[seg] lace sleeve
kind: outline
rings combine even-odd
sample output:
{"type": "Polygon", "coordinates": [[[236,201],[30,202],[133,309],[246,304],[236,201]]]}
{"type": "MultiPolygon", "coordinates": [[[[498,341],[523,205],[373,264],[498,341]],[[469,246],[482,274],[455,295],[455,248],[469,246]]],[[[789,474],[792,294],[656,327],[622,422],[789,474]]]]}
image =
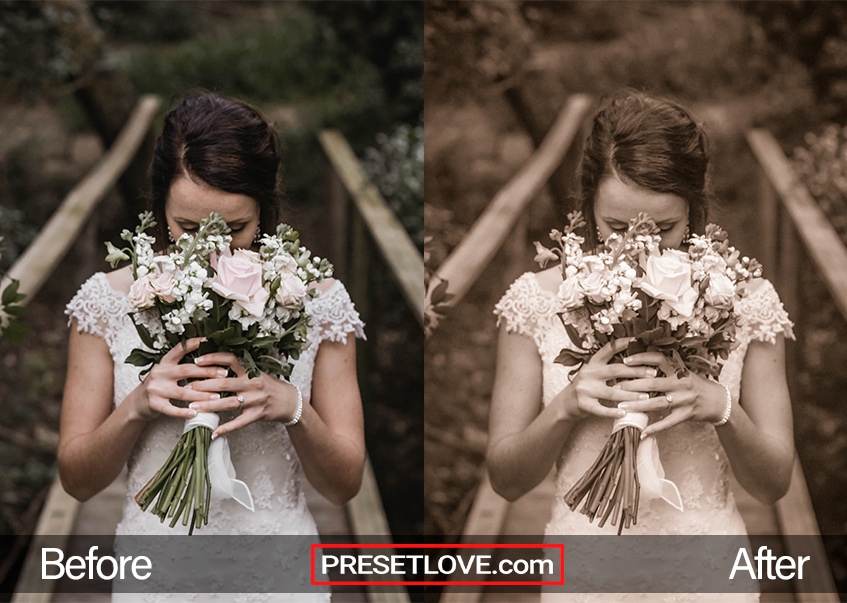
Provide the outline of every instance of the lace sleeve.
{"type": "Polygon", "coordinates": [[[335,281],[332,286],[310,302],[309,312],[311,313],[314,331],[314,338],[316,342],[327,340],[338,342],[344,342],[349,334],[353,333],[357,338],[365,339],[364,324],[355,308],[347,290],[340,281],[335,281]]]}
{"type": "Polygon", "coordinates": [[[790,320],[776,291],[771,283],[765,280],[753,291],[739,302],[736,310],[740,317],[740,324],[751,340],[757,340],[774,344],[778,335],[783,335],[787,338],[794,339],[793,324],[790,320]]]}
{"type": "Polygon", "coordinates": [[[111,288],[105,273],[99,272],[91,276],[81,287],[66,307],[65,313],[69,318],[69,327],[75,318],[79,332],[94,334],[104,339],[111,345],[115,336],[116,318],[122,316],[127,310],[123,299],[111,288]]]}
{"type": "Polygon", "coordinates": [[[546,324],[555,313],[553,306],[554,296],[545,294],[540,288],[535,273],[527,272],[514,281],[495,307],[494,312],[497,317],[497,325],[505,324],[507,331],[531,337],[541,348],[543,331],[542,325],[546,324]]]}

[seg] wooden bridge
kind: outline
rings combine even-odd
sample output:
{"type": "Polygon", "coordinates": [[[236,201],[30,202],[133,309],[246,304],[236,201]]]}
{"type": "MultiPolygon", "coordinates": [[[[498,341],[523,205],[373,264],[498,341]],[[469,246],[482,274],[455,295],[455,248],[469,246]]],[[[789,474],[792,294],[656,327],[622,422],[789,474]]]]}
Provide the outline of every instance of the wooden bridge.
{"type": "MultiPolygon", "coordinates": [[[[525,240],[526,220],[520,219],[551,176],[567,159],[594,103],[589,96],[574,95],[566,102],[542,143],[515,176],[495,195],[461,242],[434,272],[428,287],[426,311],[429,331],[437,328],[439,316],[460,302],[508,239],[525,240]]],[[[765,239],[764,266],[775,267],[774,282],[790,315],[795,316],[798,304],[797,281],[799,270],[796,251],[801,244],[807,249],[825,280],[843,315],[847,318],[847,252],[832,227],[807,192],[792,175],[793,170],[773,137],[767,131],[755,130],[747,133],[748,143],[759,163],[761,175],[759,215],[765,239]]],[[[478,536],[542,534],[549,517],[554,489],[552,475],[513,504],[493,492],[486,469],[481,467],[480,482],[462,533],[462,541],[478,536]]],[[[809,535],[816,546],[816,558],[827,559],[799,459],[795,464],[789,493],[773,506],[762,505],[735,482],[733,488],[749,534],[765,536],[809,535]]],[[[763,592],[763,601],[788,601],[826,603],[840,600],[829,568],[805,576],[803,592],[791,593],[763,592]]],[[[495,588],[459,588],[446,587],[442,593],[440,603],[470,603],[504,601],[536,601],[538,592],[504,594],[495,588]]],[[[793,384],[794,345],[788,345],[789,385],[793,384]]],[[[792,554],[793,540],[783,538],[785,554],[792,554]]]]}
{"type": "MultiPolygon", "coordinates": [[[[354,258],[349,266],[343,261],[336,264],[336,273],[342,276],[360,313],[367,323],[370,289],[366,286],[368,265],[355,263],[357,259],[378,255],[398,284],[415,317],[423,326],[423,258],[374,185],[370,183],[344,137],[337,131],[320,132],[320,141],[328,160],[332,187],[331,210],[336,255],[340,258],[354,258]]],[[[100,202],[113,187],[136,153],[161,105],[159,97],[146,96],[141,99],[118,138],[91,173],[71,191],[5,278],[20,280],[20,291],[32,299],[82,232],[100,202]]],[[[122,474],[111,486],[84,503],[80,503],[65,493],[57,476],[51,486],[33,536],[60,537],[71,551],[77,536],[112,535],[119,520],[126,490],[125,478],[122,474]]],[[[368,459],[360,493],[343,507],[332,504],[315,491],[303,480],[309,506],[322,536],[367,536],[368,542],[393,542],[373,470],[368,459]]],[[[62,583],[48,591],[40,577],[40,551],[32,546],[25,561],[12,601],[16,603],[39,603],[80,601],[80,593],[62,593],[62,583]]],[[[333,600],[368,603],[406,603],[410,600],[405,590],[364,587],[355,592],[346,587],[343,595],[333,594],[333,600]]],[[[109,601],[111,594],[84,594],[84,601],[109,601]]],[[[360,383],[365,380],[360,362],[360,383]]]]}

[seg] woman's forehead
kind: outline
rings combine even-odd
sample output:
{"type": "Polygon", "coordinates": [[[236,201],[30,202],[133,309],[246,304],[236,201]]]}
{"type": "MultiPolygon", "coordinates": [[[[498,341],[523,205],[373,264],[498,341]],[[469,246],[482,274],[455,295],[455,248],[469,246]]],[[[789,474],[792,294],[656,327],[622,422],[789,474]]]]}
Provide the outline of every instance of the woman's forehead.
{"type": "Polygon", "coordinates": [[[614,176],[610,176],[603,179],[598,187],[595,199],[594,208],[597,215],[605,219],[612,219],[626,222],[635,217],[642,211],[658,222],[681,219],[687,216],[688,210],[688,203],[681,197],[668,193],[661,193],[649,190],[632,183],[625,182],[614,176]]]}
{"type": "Polygon", "coordinates": [[[258,203],[253,199],[245,195],[227,192],[209,186],[204,183],[184,177],[180,177],[174,180],[169,190],[166,205],[166,210],[173,218],[198,221],[213,212],[218,212],[227,222],[253,219],[258,213],[258,203]]]}

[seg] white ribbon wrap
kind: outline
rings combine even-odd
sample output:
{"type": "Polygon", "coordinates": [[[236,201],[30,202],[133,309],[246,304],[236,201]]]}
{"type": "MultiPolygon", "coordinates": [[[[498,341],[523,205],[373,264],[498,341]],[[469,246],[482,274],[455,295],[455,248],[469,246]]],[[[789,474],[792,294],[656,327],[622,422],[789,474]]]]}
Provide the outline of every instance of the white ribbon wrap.
{"type": "MultiPolygon", "coordinates": [[[[684,510],[681,496],[677,487],[671,480],[664,479],[665,473],[661,461],[656,441],[654,436],[648,436],[641,441],[637,449],[637,468],[641,497],[645,499],[661,499],[680,511],[684,510]]],[[[637,412],[627,412],[624,416],[616,420],[613,427],[613,433],[627,426],[633,426],[642,431],[650,421],[645,413],[637,412]]]]}
{"type": "MultiPolygon", "coordinates": [[[[247,484],[240,480],[236,479],[236,472],[231,460],[229,445],[225,436],[220,436],[211,442],[208,451],[208,468],[212,497],[219,499],[232,498],[250,511],[254,511],[254,505],[251,492],[247,484]]],[[[206,426],[213,430],[219,425],[220,419],[216,413],[199,412],[196,417],[186,420],[184,427],[183,434],[198,426],[206,426]]]]}

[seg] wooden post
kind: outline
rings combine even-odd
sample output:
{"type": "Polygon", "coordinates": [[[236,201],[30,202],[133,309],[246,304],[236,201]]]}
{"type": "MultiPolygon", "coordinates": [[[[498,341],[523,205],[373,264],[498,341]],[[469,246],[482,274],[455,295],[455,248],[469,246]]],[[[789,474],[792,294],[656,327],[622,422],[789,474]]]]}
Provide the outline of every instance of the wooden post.
{"type": "Polygon", "coordinates": [[[761,246],[757,256],[763,264],[765,277],[772,279],[777,272],[777,252],[778,214],[778,201],[775,190],[764,172],[759,170],[758,212],[759,214],[761,246]]]}
{"type": "MultiPolygon", "coordinates": [[[[779,212],[779,237],[780,245],[778,251],[778,284],[780,297],[786,310],[797,326],[796,332],[798,337],[802,337],[802,326],[797,322],[801,309],[798,284],[800,264],[798,256],[802,251],[799,246],[797,236],[791,220],[784,212],[779,212]]],[[[796,390],[797,363],[799,359],[797,352],[798,341],[786,341],[786,376],[791,390],[796,390]]]]}
{"type": "Polygon", "coordinates": [[[334,274],[345,282],[350,280],[348,264],[348,256],[350,248],[349,236],[350,232],[349,223],[349,199],[344,189],[343,183],[331,165],[326,165],[329,206],[329,219],[332,244],[332,261],[334,268],[334,274]]]}

